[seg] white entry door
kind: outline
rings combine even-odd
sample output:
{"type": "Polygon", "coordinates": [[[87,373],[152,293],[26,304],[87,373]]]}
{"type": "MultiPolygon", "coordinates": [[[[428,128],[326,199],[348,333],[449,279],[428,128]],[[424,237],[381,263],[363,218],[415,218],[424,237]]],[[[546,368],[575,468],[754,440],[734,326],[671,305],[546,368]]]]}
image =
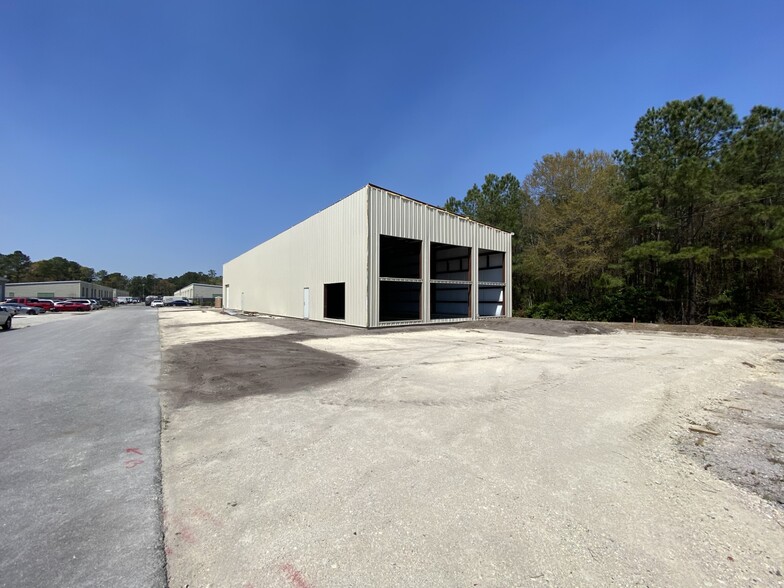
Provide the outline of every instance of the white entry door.
{"type": "Polygon", "coordinates": [[[309,319],[309,288],[304,288],[303,293],[303,319],[309,319]]]}

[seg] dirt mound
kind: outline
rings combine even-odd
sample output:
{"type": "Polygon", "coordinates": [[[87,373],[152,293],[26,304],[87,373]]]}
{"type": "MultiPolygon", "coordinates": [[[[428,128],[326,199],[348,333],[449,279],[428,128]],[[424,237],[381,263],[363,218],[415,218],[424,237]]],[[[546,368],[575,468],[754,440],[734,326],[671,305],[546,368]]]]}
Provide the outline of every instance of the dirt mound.
{"type": "Polygon", "coordinates": [[[615,329],[605,324],[585,322],[520,318],[501,319],[476,321],[451,325],[451,327],[464,328],[468,325],[470,329],[512,332],[535,335],[563,337],[577,335],[586,335],[607,334],[613,332],[615,329]]]}
{"type": "Polygon", "coordinates": [[[726,327],[703,325],[689,325],[642,323],[596,323],[616,330],[635,331],[648,331],[690,335],[703,335],[721,337],[760,339],[784,340],[784,329],[774,328],[726,327]]]}

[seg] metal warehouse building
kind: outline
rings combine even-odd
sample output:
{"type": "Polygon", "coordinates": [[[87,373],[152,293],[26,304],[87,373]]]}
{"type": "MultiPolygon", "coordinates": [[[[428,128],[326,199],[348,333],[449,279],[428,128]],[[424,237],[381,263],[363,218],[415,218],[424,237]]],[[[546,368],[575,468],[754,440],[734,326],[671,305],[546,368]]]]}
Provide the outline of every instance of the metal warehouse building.
{"type": "Polygon", "coordinates": [[[203,284],[197,283],[193,283],[173,293],[175,297],[179,297],[186,298],[190,300],[212,300],[222,295],[222,286],[218,285],[203,284]]]}
{"type": "Polygon", "coordinates": [[[455,321],[511,316],[511,234],[373,185],[369,184],[353,194],[225,264],[223,268],[224,308],[371,327],[455,321]]]}
{"type": "Polygon", "coordinates": [[[90,299],[111,298],[118,296],[127,296],[128,292],[112,288],[95,283],[80,281],[49,281],[45,282],[32,282],[10,283],[6,284],[6,297],[44,298],[48,299],[57,298],[86,298],[90,299]]]}

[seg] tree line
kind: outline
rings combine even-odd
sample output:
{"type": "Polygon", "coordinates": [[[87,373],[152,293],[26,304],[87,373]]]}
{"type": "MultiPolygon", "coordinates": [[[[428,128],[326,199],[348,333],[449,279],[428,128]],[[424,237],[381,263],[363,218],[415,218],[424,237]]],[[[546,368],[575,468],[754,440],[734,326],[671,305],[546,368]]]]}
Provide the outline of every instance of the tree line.
{"type": "Polygon", "coordinates": [[[129,292],[129,296],[142,297],[148,295],[168,295],[192,283],[199,283],[220,285],[223,279],[212,269],[206,273],[189,271],[179,276],[161,278],[153,274],[129,277],[120,273],[103,270],[98,271],[62,257],[34,261],[20,250],[7,254],[0,254],[0,276],[4,276],[12,282],[43,281],[63,281],[78,280],[98,283],[108,287],[129,292]]]}
{"type": "Polygon", "coordinates": [[[685,101],[672,101],[647,111],[635,125],[630,148],[613,152],[572,150],[543,156],[522,181],[512,175],[487,175],[481,187],[474,184],[463,199],[449,198],[444,208],[513,233],[513,291],[517,313],[533,317],[590,320],[701,323],[734,326],[784,326],[784,110],[758,105],[740,120],[731,105],[719,98],[698,96],[685,101]]]}

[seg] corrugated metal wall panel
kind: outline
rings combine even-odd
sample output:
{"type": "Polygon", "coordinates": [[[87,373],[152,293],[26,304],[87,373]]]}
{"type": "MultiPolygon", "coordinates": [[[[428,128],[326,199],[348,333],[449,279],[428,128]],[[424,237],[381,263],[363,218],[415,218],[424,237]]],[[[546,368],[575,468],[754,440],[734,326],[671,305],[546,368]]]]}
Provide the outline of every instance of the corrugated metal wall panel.
{"type": "Polygon", "coordinates": [[[346,286],[346,319],[342,323],[358,326],[367,326],[367,258],[367,186],[328,208],[225,264],[223,269],[224,291],[228,289],[228,298],[223,304],[234,309],[301,318],[303,314],[303,289],[309,288],[310,319],[324,321],[324,284],[344,282],[346,286]]]}
{"type": "Polygon", "coordinates": [[[341,201],[229,262],[223,265],[224,306],[235,309],[302,318],[304,288],[309,288],[310,319],[324,320],[324,284],[342,282],[346,283],[346,318],[344,323],[359,326],[379,326],[379,236],[383,235],[420,240],[422,244],[421,286],[422,321],[428,321],[430,312],[430,243],[434,242],[471,248],[471,315],[475,318],[479,316],[478,293],[478,249],[485,249],[505,252],[505,316],[511,316],[511,234],[480,224],[369,184],[341,201]]]}
{"type": "Polygon", "coordinates": [[[430,243],[435,242],[472,248],[471,259],[471,278],[472,284],[471,301],[472,317],[479,317],[478,296],[478,248],[505,252],[505,315],[511,317],[511,234],[470,220],[371,185],[368,192],[369,245],[368,292],[370,326],[382,326],[378,319],[379,297],[379,236],[384,235],[421,240],[423,244],[422,255],[422,320],[427,321],[429,317],[430,295],[428,280],[430,273],[430,243]]]}

